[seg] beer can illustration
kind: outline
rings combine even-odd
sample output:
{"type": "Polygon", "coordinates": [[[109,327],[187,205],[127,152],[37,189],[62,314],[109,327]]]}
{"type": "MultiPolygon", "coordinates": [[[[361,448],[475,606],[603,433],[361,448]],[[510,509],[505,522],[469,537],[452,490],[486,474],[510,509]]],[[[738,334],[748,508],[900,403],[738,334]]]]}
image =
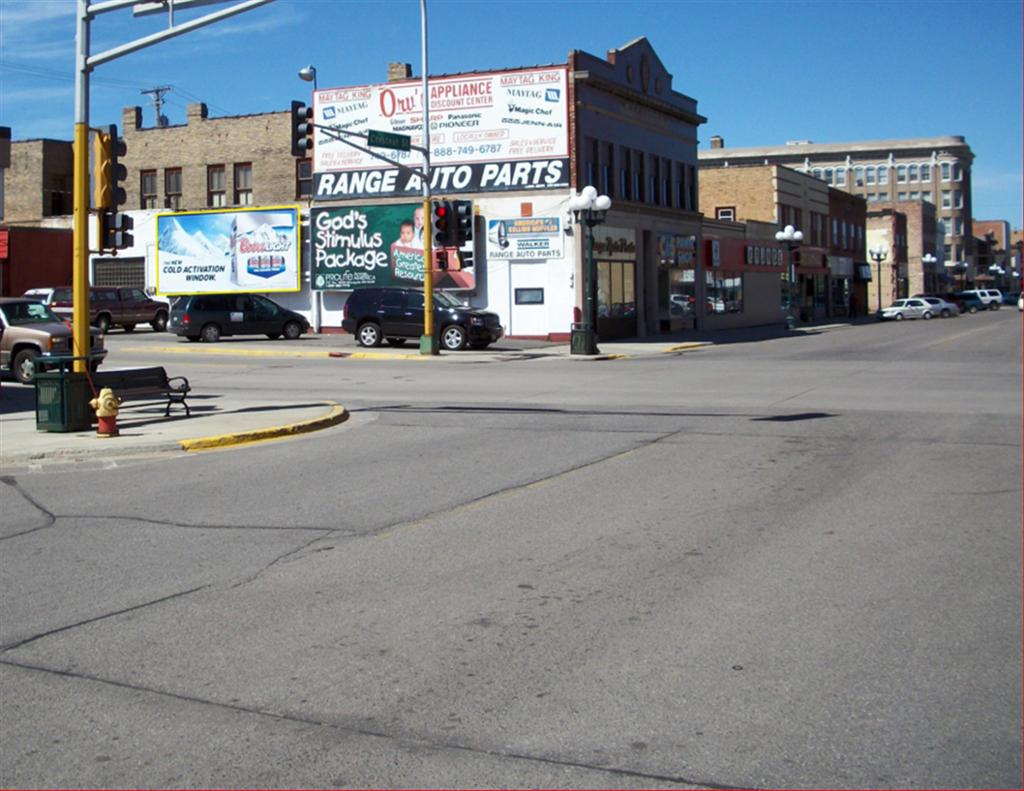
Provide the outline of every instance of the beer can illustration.
{"type": "Polygon", "coordinates": [[[274,278],[285,273],[290,255],[295,255],[295,214],[288,212],[266,211],[241,212],[234,217],[231,235],[231,277],[234,284],[245,288],[264,289],[272,286],[274,278]]]}

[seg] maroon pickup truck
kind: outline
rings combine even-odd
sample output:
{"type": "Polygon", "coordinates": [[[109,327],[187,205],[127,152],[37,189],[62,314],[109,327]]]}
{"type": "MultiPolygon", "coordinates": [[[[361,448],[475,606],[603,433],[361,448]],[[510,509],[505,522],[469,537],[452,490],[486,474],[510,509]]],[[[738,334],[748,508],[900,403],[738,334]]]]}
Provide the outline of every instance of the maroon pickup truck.
{"type": "MultiPolygon", "coordinates": [[[[141,289],[129,287],[90,287],[90,323],[105,333],[113,326],[123,327],[125,331],[132,331],[138,324],[149,323],[156,332],[165,331],[169,314],[169,303],[151,299],[141,289]]],[[[72,292],[71,287],[32,288],[23,295],[42,302],[50,307],[55,313],[68,321],[72,320],[73,311],[72,292]]]]}

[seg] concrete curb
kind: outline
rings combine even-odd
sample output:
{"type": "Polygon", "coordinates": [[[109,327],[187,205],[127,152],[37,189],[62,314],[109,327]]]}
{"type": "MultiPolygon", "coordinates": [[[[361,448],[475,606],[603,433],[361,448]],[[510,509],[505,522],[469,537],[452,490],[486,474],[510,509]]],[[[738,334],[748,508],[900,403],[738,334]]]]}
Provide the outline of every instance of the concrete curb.
{"type": "Polygon", "coordinates": [[[347,420],[350,415],[343,406],[332,402],[325,402],[325,406],[331,406],[330,412],[324,416],[286,425],[178,441],[178,446],[186,452],[206,450],[264,441],[307,433],[331,427],[347,420]]]}

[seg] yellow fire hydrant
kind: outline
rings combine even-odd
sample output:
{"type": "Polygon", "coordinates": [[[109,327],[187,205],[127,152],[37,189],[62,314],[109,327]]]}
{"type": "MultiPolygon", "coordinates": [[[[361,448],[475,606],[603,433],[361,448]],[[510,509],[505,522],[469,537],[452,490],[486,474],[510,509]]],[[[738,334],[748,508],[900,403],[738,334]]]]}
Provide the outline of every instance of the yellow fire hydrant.
{"type": "Polygon", "coordinates": [[[110,388],[103,388],[97,397],[89,401],[90,405],[96,412],[98,419],[98,435],[102,437],[111,437],[119,435],[116,420],[119,409],[120,401],[110,388]]]}

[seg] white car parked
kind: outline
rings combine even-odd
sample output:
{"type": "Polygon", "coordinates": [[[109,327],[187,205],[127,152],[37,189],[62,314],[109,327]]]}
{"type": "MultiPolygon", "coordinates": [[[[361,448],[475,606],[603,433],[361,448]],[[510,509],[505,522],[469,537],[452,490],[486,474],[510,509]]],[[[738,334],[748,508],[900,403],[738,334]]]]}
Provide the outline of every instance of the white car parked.
{"type": "Polygon", "coordinates": [[[894,320],[899,321],[905,319],[931,319],[936,313],[935,308],[922,298],[908,298],[894,301],[892,305],[882,310],[879,314],[880,320],[894,320]]]}
{"type": "Polygon", "coordinates": [[[984,303],[988,310],[998,310],[1002,304],[1002,294],[1000,290],[994,289],[974,289],[961,292],[964,294],[974,296],[984,303]]]}

